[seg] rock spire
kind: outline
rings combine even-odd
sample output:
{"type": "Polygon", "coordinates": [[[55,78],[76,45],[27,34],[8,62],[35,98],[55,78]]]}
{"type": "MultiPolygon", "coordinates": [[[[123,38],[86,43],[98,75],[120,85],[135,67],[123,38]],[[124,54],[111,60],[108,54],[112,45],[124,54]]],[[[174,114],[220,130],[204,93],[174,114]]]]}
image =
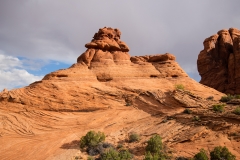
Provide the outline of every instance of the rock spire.
{"type": "Polygon", "coordinates": [[[229,30],[225,29],[219,31],[215,34],[205,39],[203,43],[205,49],[201,51],[198,57],[197,64],[199,73],[201,77],[200,83],[216,89],[221,92],[232,94],[240,94],[240,71],[239,73],[240,65],[240,31],[235,28],[230,28],[229,30]]]}

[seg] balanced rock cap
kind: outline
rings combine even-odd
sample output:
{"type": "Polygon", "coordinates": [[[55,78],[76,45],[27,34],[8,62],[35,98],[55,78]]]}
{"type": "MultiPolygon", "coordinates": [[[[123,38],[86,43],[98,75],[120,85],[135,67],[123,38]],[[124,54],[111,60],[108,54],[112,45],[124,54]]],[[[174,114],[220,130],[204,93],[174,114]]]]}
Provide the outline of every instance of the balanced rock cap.
{"type": "Polygon", "coordinates": [[[85,47],[89,49],[99,49],[109,51],[118,51],[127,52],[129,51],[129,47],[124,42],[120,40],[121,33],[119,29],[114,29],[110,27],[103,27],[105,28],[100,28],[98,32],[94,34],[94,36],[91,42],[86,44],[85,47]]]}

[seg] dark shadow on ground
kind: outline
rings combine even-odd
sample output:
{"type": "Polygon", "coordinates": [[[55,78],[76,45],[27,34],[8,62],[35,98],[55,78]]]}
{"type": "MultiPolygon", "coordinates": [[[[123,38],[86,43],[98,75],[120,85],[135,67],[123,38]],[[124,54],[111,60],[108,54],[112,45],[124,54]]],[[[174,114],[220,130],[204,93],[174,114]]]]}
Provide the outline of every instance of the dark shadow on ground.
{"type": "Polygon", "coordinates": [[[63,144],[60,148],[65,149],[80,149],[79,145],[80,141],[81,140],[73,140],[72,142],[63,144]]]}

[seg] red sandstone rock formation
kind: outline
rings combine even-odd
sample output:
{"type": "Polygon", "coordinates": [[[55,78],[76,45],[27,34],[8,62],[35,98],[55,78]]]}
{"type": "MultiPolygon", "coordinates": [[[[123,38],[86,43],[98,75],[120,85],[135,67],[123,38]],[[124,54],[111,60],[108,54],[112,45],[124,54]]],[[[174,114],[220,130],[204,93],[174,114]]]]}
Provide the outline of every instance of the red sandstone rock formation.
{"type": "Polygon", "coordinates": [[[99,29],[98,33],[97,34],[96,32],[91,42],[86,44],[85,47],[88,48],[82,55],[78,57],[77,62],[79,63],[83,62],[89,66],[90,66],[90,62],[101,62],[109,64],[114,63],[128,63],[130,59],[130,55],[128,54],[129,48],[124,42],[120,40],[121,32],[117,29],[107,28],[106,27],[99,29]]]}
{"type": "Polygon", "coordinates": [[[121,144],[135,154],[135,159],[143,159],[145,153],[144,146],[151,135],[158,134],[162,137],[163,141],[173,154],[174,158],[181,156],[189,157],[199,152],[199,148],[192,146],[199,146],[203,148],[212,150],[216,146],[225,144],[239,159],[240,155],[239,137],[228,137],[233,133],[239,133],[239,116],[233,114],[229,106],[224,113],[218,114],[212,112],[212,104],[216,104],[223,94],[209,87],[200,84],[189,77],[176,62],[174,56],[170,54],[162,54],[130,57],[127,52],[129,48],[120,41],[120,31],[116,29],[104,28],[94,35],[93,43],[85,45],[88,49],[78,59],[78,63],[73,64],[70,68],[56,71],[48,74],[41,80],[23,88],[0,92],[0,159],[45,159],[49,160],[74,159],[87,159],[86,153],[79,150],[79,139],[90,130],[103,131],[107,136],[107,142],[114,144],[121,144]],[[128,143],[125,138],[133,131],[142,136],[140,142],[128,143]],[[188,107],[193,111],[190,115],[182,112],[188,107]],[[177,83],[183,85],[185,90],[176,90],[177,83]],[[199,116],[202,121],[193,121],[193,116],[199,116]],[[214,96],[213,100],[208,97],[214,96]]]}
{"type": "Polygon", "coordinates": [[[222,92],[232,94],[240,94],[240,71],[239,73],[240,65],[240,31],[235,28],[231,28],[228,30],[220,30],[217,34],[213,35],[208,38],[204,40],[203,45],[204,43],[204,50],[201,51],[198,57],[197,64],[199,73],[201,77],[200,83],[216,89],[222,92]]]}

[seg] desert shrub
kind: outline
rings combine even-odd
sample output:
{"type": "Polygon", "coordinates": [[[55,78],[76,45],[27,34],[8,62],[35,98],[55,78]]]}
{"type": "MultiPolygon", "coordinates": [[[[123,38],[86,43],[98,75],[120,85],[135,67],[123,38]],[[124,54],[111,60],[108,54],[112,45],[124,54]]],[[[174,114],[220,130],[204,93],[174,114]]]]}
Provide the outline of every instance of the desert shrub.
{"type": "Polygon", "coordinates": [[[210,159],[213,160],[236,160],[236,156],[231,153],[224,145],[224,147],[220,146],[216,147],[215,146],[214,150],[210,152],[210,159]]]}
{"type": "Polygon", "coordinates": [[[119,149],[123,148],[123,144],[118,144],[116,148],[119,149]]]}
{"type": "Polygon", "coordinates": [[[112,147],[113,149],[114,146],[112,144],[104,142],[105,143],[100,143],[96,146],[91,146],[87,148],[87,153],[92,156],[99,155],[97,154],[102,154],[106,149],[112,147]]]}
{"type": "Polygon", "coordinates": [[[90,156],[86,159],[89,160],[95,160],[95,158],[91,156],[90,156]]]}
{"type": "Polygon", "coordinates": [[[154,154],[152,155],[149,151],[145,153],[145,156],[143,160],[159,160],[159,155],[158,154],[154,154]]]}
{"type": "Polygon", "coordinates": [[[97,145],[105,140],[105,134],[102,132],[89,131],[87,134],[80,139],[80,148],[89,147],[97,146],[97,145]]]}
{"type": "Polygon", "coordinates": [[[193,119],[193,121],[201,121],[200,117],[198,116],[194,116],[193,119]]]}
{"type": "Polygon", "coordinates": [[[155,134],[157,135],[153,135],[147,142],[146,151],[154,154],[159,153],[161,149],[162,150],[163,148],[162,139],[159,135],[155,134]]]}
{"type": "Polygon", "coordinates": [[[193,113],[191,112],[193,111],[187,108],[182,112],[184,113],[189,114],[193,113]]]}
{"type": "Polygon", "coordinates": [[[198,153],[194,156],[194,160],[209,160],[208,155],[207,157],[207,152],[203,149],[201,149],[199,153],[198,153]]]}
{"type": "Polygon", "coordinates": [[[221,97],[220,101],[223,102],[228,102],[234,98],[234,96],[227,94],[229,95],[221,97]]]}
{"type": "Polygon", "coordinates": [[[235,114],[240,115],[240,107],[238,107],[232,112],[235,114]]]}
{"type": "Polygon", "coordinates": [[[122,150],[119,152],[112,148],[109,148],[109,149],[105,151],[105,152],[101,154],[100,159],[101,160],[130,160],[134,157],[133,156],[128,150],[122,150]]]}
{"type": "Polygon", "coordinates": [[[136,133],[131,133],[129,136],[129,141],[130,143],[139,141],[140,139],[140,135],[136,133]]]}
{"type": "Polygon", "coordinates": [[[114,150],[116,149],[111,148],[109,149],[103,153],[101,154],[100,159],[101,160],[121,160],[119,159],[119,155],[118,151],[114,150]]]}
{"type": "Polygon", "coordinates": [[[126,102],[126,106],[131,106],[133,104],[130,102],[126,102]]]}
{"type": "Polygon", "coordinates": [[[177,157],[176,160],[190,160],[188,158],[182,157],[177,157]]]}
{"type": "Polygon", "coordinates": [[[101,153],[103,153],[104,149],[102,146],[96,145],[98,146],[92,146],[87,148],[87,151],[88,155],[93,156],[97,155],[101,153]]]}
{"type": "Polygon", "coordinates": [[[119,156],[120,160],[130,160],[134,157],[133,156],[128,150],[122,150],[119,152],[119,156]]]}
{"type": "Polygon", "coordinates": [[[184,90],[185,87],[181,84],[176,84],[175,87],[175,89],[180,90],[184,90]]]}
{"type": "Polygon", "coordinates": [[[213,106],[213,110],[217,112],[223,112],[224,110],[225,104],[216,104],[214,105],[213,106]]]}
{"type": "Polygon", "coordinates": [[[164,151],[163,146],[162,139],[159,135],[155,134],[157,135],[153,135],[147,142],[145,158],[145,160],[149,159],[152,160],[164,160],[168,158],[168,156],[164,151]]]}
{"type": "Polygon", "coordinates": [[[234,98],[236,99],[240,99],[240,95],[235,95],[234,98]]]}
{"type": "Polygon", "coordinates": [[[100,144],[104,147],[102,148],[108,148],[112,147],[113,148],[114,147],[113,144],[105,142],[100,144]]]}

